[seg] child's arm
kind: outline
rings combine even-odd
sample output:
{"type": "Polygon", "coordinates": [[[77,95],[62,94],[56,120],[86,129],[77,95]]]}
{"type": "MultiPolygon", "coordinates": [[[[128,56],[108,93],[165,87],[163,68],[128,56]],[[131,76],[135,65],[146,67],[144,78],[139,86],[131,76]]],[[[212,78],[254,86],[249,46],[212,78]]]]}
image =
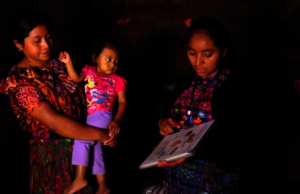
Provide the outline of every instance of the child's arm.
{"type": "Polygon", "coordinates": [[[126,92],[125,91],[121,91],[119,92],[118,93],[118,98],[119,104],[117,113],[114,119],[111,123],[109,127],[109,133],[112,134],[117,134],[121,131],[120,130],[119,124],[125,112],[127,103],[126,94],[126,92]]]}
{"type": "Polygon", "coordinates": [[[74,68],[73,63],[69,54],[65,51],[64,51],[62,52],[61,52],[58,59],[62,62],[66,64],[66,66],[68,74],[73,81],[77,83],[78,83],[84,80],[85,76],[84,72],[82,70],[79,75],[74,68]]]}

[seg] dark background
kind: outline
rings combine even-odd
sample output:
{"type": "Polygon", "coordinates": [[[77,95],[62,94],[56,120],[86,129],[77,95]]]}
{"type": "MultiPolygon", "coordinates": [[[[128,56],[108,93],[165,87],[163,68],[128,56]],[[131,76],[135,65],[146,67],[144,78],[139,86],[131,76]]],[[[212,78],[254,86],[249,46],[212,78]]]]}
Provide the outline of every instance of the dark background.
{"type": "MultiPolygon", "coordinates": [[[[11,42],[8,38],[7,23],[11,15],[21,10],[38,10],[48,14],[52,20],[52,35],[54,39],[54,51],[68,50],[81,68],[89,59],[89,48],[95,37],[108,33],[113,35],[122,40],[125,50],[118,73],[128,79],[128,89],[129,107],[123,123],[123,130],[118,147],[112,149],[106,148],[107,155],[108,181],[114,193],[136,193],[146,186],[160,182],[161,171],[156,168],[140,171],[137,167],[150,152],[159,140],[157,121],[161,105],[168,94],[163,88],[165,84],[175,83],[180,77],[192,71],[187,59],[184,36],[186,31],[184,19],[202,16],[213,16],[222,21],[229,28],[235,48],[234,66],[245,75],[247,82],[244,87],[249,87],[249,103],[257,113],[252,115],[248,122],[257,123],[257,128],[253,129],[253,133],[257,133],[257,141],[261,149],[252,156],[255,162],[249,160],[250,172],[247,181],[246,187],[254,193],[261,191],[265,193],[300,193],[296,186],[300,184],[300,143],[298,131],[300,129],[297,123],[299,116],[299,97],[293,89],[292,78],[300,78],[300,1],[296,0],[71,0],[12,0],[0,2],[0,56],[1,62],[0,73],[3,78],[11,65],[9,61],[9,49],[11,42]],[[124,25],[118,25],[117,21],[123,16],[131,21],[124,25]]],[[[9,108],[9,102],[5,95],[0,95],[1,150],[2,154],[1,166],[5,169],[1,173],[5,180],[1,179],[1,187],[12,191],[8,193],[26,193],[27,189],[28,155],[28,134],[20,130],[9,108]]]]}

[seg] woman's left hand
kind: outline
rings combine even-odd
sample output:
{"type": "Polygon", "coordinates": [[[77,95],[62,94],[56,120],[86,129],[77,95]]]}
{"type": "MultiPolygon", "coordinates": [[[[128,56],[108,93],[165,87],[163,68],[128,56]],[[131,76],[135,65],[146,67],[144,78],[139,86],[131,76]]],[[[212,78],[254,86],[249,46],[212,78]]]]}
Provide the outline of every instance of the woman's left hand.
{"type": "Polygon", "coordinates": [[[186,160],[186,158],[184,158],[171,162],[163,161],[159,161],[157,165],[157,167],[170,167],[179,165],[185,162],[186,160]]]}

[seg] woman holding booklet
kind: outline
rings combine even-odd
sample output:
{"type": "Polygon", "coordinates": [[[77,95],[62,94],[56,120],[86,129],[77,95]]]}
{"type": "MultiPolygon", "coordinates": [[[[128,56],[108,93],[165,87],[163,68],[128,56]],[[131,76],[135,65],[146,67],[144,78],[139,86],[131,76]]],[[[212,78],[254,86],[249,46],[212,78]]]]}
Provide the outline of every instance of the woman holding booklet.
{"type": "Polygon", "coordinates": [[[175,128],[183,130],[192,126],[198,125],[216,119],[216,126],[209,133],[205,140],[200,146],[195,156],[178,160],[173,162],[162,161],[158,163],[157,167],[166,167],[167,175],[167,190],[168,194],[186,193],[184,194],[208,193],[212,194],[219,193],[236,193],[239,176],[239,169],[240,161],[237,156],[241,147],[241,130],[238,130],[238,122],[242,122],[240,118],[238,102],[238,96],[235,92],[241,88],[237,85],[241,81],[233,81],[237,79],[240,80],[234,72],[229,70],[229,57],[231,53],[231,45],[230,36],[225,26],[219,21],[213,18],[207,17],[202,17],[193,21],[186,34],[187,48],[187,56],[195,72],[186,76],[179,81],[172,95],[175,99],[169,101],[171,107],[159,122],[160,133],[164,136],[174,132],[175,128]]]}

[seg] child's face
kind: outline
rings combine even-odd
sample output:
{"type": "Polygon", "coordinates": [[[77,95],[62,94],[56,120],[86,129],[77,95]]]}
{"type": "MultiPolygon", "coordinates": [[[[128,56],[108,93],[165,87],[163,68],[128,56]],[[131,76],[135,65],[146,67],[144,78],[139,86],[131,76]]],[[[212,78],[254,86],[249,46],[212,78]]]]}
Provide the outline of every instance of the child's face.
{"type": "Polygon", "coordinates": [[[116,72],[118,64],[119,57],[119,53],[115,49],[107,47],[105,47],[99,55],[96,60],[97,68],[97,74],[105,76],[110,75],[116,72]]]}

